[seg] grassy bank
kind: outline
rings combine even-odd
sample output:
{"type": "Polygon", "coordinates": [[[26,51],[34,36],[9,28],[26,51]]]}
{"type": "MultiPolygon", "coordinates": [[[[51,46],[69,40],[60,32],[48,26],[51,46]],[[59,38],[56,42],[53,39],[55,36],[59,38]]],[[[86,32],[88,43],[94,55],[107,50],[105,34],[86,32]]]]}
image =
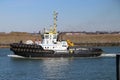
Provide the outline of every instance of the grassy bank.
{"type": "MultiPolygon", "coordinates": [[[[78,34],[80,35],[76,34],[78,35],[73,34],[75,35],[70,35],[63,33],[62,32],[59,36],[59,40],[65,40],[69,39],[70,40],[77,45],[86,46],[120,46],[120,34],[78,34]]],[[[39,34],[34,34],[23,32],[13,32],[9,33],[0,33],[0,47],[9,47],[9,44],[19,42],[21,40],[24,42],[28,40],[32,40],[34,41],[36,39],[40,39],[41,41],[41,35],[39,34]]]]}
{"type": "Polygon", "coordinates": [[[65,39],[70,39],[72,42],[77,43],[109,43],[120,42],[120,34],[88,34],[74,35],[68,35],[64,34],[63,36],[62,34],[62,39],[67,40],[65,39]]]}
{"type": "Polygon", "coordinates": [[[24,32],[12,32],[10,33],[1,33],[0,36],[0,47],[9,47],[9,44],[14,43],[20,42],[22,40],[24,42],[26,42],[28,40],[33,40],[34,41],[36,39],[40,39],[41,41],[41,35],[36,34],[32,34],[24,32]]]}

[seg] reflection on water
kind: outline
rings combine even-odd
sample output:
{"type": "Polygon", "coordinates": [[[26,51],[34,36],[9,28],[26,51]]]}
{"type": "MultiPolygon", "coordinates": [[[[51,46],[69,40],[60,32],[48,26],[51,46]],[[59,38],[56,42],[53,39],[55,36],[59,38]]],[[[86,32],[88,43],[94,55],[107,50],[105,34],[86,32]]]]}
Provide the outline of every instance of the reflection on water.
{"type": "Polygon", "coordinates": [[[65,58],[58,58],[60,59],[55,58],[51,59],[53,58],[46,60],[43,61],[43,64],[44,66],[43,73],[47,73],[45,74],[48,78],[49,77],[53,78],[52,77],[54,78],[58,76],[66,77],[65,76],[66,73],[64,71],[70,72],[69,71],[68,69],[70,68],[68,68],[70,64],[69,61],[70,63],[71,59],[65,58]]]}

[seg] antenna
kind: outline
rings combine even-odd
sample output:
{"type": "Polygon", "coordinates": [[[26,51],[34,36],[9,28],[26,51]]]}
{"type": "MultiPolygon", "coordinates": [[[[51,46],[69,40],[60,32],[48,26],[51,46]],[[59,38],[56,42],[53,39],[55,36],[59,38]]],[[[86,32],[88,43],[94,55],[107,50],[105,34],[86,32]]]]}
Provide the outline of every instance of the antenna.
{"type": "Polygon", "coordinates": [[[57,16],[58,14],[55,10],[54,12],[54,25],[53,32],[56,33],[58,32],[56,30],[57,26],[57,16]]]}

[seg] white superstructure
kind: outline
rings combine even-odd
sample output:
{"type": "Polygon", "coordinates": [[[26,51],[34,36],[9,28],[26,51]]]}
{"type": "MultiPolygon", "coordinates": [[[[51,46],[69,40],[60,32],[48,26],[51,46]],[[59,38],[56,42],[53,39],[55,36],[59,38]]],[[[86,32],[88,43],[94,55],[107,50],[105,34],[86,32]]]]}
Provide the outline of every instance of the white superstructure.
{"type": "Polygon", "coordinates": [[[54,25],[52,29],[49,30],[51,31],[45,31],[43,37],[42,43],[40,44],[44,49],[53,50],[67,50],[68,46],[67,42],[65,41],[57,41],[57,38],[58,34],[56,30],[57,24],[56,25],[57,18],[57,14],[59,13],[54,12],[54,25]]]}
{"type": "Polygon", "coordinates": [[[44,36],[44,38],[41,44],[40,44],[44,49],[55,50],[67,50],[68,45],[66,41],[57,41],[57,34],[49,33],[45,33],[44,36]]]}

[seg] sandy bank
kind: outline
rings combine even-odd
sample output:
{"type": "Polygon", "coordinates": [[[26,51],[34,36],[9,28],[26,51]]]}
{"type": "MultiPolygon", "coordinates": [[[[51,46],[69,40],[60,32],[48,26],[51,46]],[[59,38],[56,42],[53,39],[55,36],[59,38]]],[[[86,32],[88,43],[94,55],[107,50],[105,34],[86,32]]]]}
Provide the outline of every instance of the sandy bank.
{"type": "MultiPolygon", "coordinates": [[[[107,45],[109,46],[110,45],[115,46],[119,46],[120,44],[120,34],[74,34],[70,35],[72,34],[61,33],[59,36],[59,40],[65,40],[69,39],[70,40],[74,43],[78,45],[82,45],[82,46],[86,45],[84,46],[89,46],[94,45],[92,46],[99,45],[103,46],[107,45]]],[[[41,41],[41,35],[39,34],[34,34],[23,32],[13,32],[9,33],[0,33],[0,47],[6,47],[6,45],[9,46],[9,44],[19,42],[21,40],[24,42],[28,40],[32,40],[34,41],[36,39],[40,39],[41,41]]]]}

